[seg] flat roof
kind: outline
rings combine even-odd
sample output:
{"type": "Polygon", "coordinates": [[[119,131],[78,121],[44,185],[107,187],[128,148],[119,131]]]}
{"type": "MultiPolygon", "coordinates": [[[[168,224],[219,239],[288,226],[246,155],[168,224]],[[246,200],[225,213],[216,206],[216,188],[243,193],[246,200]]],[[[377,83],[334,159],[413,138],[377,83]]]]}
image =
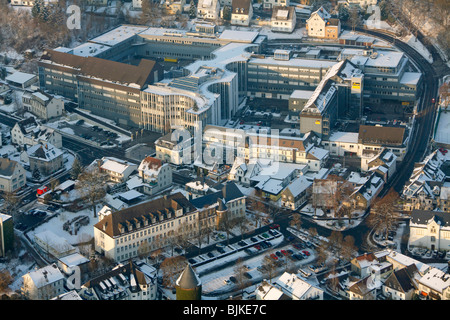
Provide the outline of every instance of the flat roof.
{"type": "Polygon", "coordinates": [[[252,43],[256,39],[259,34],[259,32],[253,31],[249,31],[229,30],[224,30],[220,36],[219,37],[220,40],[231,40],[235,42],[245,42],[252,43]]]}

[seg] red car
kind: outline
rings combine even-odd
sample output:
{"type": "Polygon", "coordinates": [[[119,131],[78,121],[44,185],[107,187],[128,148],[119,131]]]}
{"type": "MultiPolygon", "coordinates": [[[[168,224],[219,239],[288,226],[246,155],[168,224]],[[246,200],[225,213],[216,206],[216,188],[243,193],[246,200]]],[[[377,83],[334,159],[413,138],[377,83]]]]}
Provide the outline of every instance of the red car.
{"type": "Polygon", "coordinates": [[[278,260],[278,257],[274,254],[273,253],[269,256],[275,260],[278,260]]]}
{"type": "Polygon", "coordinates": [[[270,229],[278,229],[281,227],[277,224],[274,224],[270,226],[270,229]]]}
{"type": "Polygon", "coordinates": [[[258,249],[256,250],[261,250],[261,246],[260,245],[255,245],[254,248],[258,249]]]}
{"type": "Polygon", "coordinates": [[[285,250],[280,250],[283,255],[287,256],[288,254],[289,253],[285,250]]]}
{"type": "Polygon", "coordinates": [[[304,250],[301,252],[303,253],[307,256],[310,256],[310,253],[308,251],[304,250]]]}
{"type": "Polygon", "coordinates": [[[435,102],[435,98],[432,98],[431,101],[434,105],[435,102]]]}

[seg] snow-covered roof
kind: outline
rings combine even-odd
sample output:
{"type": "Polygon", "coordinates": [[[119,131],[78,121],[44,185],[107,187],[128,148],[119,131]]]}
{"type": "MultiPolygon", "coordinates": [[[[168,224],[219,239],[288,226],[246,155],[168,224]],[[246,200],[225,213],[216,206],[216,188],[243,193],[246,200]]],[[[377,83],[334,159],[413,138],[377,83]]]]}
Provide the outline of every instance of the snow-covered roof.
{"type": "Polygon", "coordinates": [[[256,39],[259,34],[259,32],[253,31],[230,30],[224,30],[220,36],[219,35],[219,39],[224,40],[230,40],[242,42],[251,43],[256,39]]]}
{"type": "Polygon", "coordinates": [[[28,81],[32,79],[37,77],[36,75],[22,72],[16,72],[6,77],[5,80],[8,82],[12,82],[22,84],[22,85],[28,81]]]}
{"type": "Polygon", "coordinates": [[[55,264],[51,264],[53,265],[48,265],[42,268],[28,273],[35,286],[39,288],[55,282],[64,279],[64,277],[60,270],[59,270],[55,264]]]}
{"type": "Polygon", "coordinates": [[[302,175],[301,175],[290,183],[285,189],[289,189],[293,196],[295,197],[301,193],[312,185],[312,181],[304,176],[302,175]]]}
{"type": "Polygon", "coordinates": [[[351,143],[358,143],[358,137],[359,133],[357,132],[334,132],[330,135],[329,140],[330,141],[340,142],[351,143]]]}
{"type": "Polygon", "coordinates": [[[422,278],[420,278],[419,282],[423,285],[436,291],[442,294],[450,285],[450,274],[444,272],[437,268],[432,267],[422,278]]]}
{"type": "Polygon", "coordinates": [[[77,266],[88,262],[91,261],[79,253],[75,253],[66,256],[59,259],[62,263],[69,267],[72,267],[77,266]]]}
{"type": "Polygon", "coordinates": [[[120,197],[125,200],[128,201],[134,200],[142,196],[143,196],[143,194],[135,190],[130,190],[119,194],[119,198],[120,197]]]}
{"type": "Polygon", "coordinates": [[[422,75],[420,72],[405,72],[401,78],[400,81],[401,84],[417,85],[422,75]]]}
{"type": "Polygon", "coordinates": [[[105,158],[103,159],[104,161],[102,165],[101,164],[101,168],[105,170],[110,171],[117,173],[122,174],[128,169],[133,169],[137,168],[137,165],[123,160],[109,157],[110,158],[105,158]]]}

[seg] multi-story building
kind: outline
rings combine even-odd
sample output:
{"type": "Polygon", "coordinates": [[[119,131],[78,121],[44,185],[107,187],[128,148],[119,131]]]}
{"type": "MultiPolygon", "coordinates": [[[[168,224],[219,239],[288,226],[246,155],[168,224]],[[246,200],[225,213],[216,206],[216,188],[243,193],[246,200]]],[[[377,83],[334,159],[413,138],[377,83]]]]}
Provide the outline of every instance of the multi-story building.
{"type": "Polygon", "coordinates": [[[220,4],[219,0],[199,0],[197,6],[197,18],[207,20],[211,20],[215,21],[219,18],[220,12],[220,4]]]}
{"type": "Polygon", "coordinates": [[[416,102],[421,92],[422,82],[423,82],[421,73],[408,71],[409,59],[403,52],[383,50],[359,50],[359,53],[347,57],[352,63],[362,70],[364,74],[364,93],[366,102],[377,103],[388,101],[400,103],[405,106],[409,105],[413,106],[416,102]]]}
{"type": "Polygon", "coordinates": [[[144,254],[157,249],[167,246],[174,233],[182,229],[193,236],[197,228],[196,226],[200,217],[197,208],[190,203],[180,192],[169,196],[164,196],[154,200],[105,215],[104,218],[94,225],[94,241],[95,251],[117,262],[125,261],[135,257],[142,253],[144,254]]]}
{"type": "Polygon", "coordinates": [[[14,192],[18,190],[26,185],[26,172],[22,165],[15,161],[5,158],[0,158],[0,191],[5,192],[14,192]]]}
{"type": "Polygon", "coordinates": [[[448,160],[439,150],[435,150],[421,162],[415,164],[414,170],[405,185],[401,195],[403,202],[404,200],[403,210],[410,211],[414,209],[429,210],[440,210],[446,212],[450,212],[450,184],[448,181],[450,175],[445,168],[447,167],[448,160]]]}
{"type": "Polygon", "coordinates": [[[285,7],[289,7],[290,5],[290,0],[264,0],[263,3],[263,9],[267,10],[271,10],[278,6],[285,7]]]}
{"type": "Polygon", "coordinates": [[[39,269],[34,271],[29,272],[22,277],[23,283],[21,290],[22,294],[26,297],[31,300],[48,300],[65,292],[64,286],[65,282],[64,276],[55,264],[52,264],[39,269]]]}
{"type": "Polygon", "coordinates": [[[189,201],[198,209],[199,228],[206,227],[218,229],[223,229],[224,223],[228,223],[235,219],[244,217],[246,208],[246,197],[239,189],[234,182],[226,182],[221,190],[194,199],[189,201]]]}
{"type": "Polygon", "coordinates": [[[312,13],[310,17],[306,22],[306,26],[307,32],[309,37],[323,38],[334,39],[338,39],[341,32],[341,25],[339,19],[331,18],[331,16],[322,6],[319,9],[312,13]]]}
{"type": "Polygon", "coordinates": [[[33,117],[28,118],[23,120],[18,121],[11,130],[11,140],[12,144],[21,146],[25,145],[32,146],[39,143],[43,144],[48,143],[53,145],[58,148],[62,147],[62,135],[52,128],[43,125],[39,125],[33,117]]]}
{"type": "Polygon", "coordinates": [[[84,300],[157,300],[158,296],[157,292],[158,288],[157,279],[157,272],[155,268],[141,261],[131,261],[127,263],[114,268],[114,269],[83,284],[79,293],[80,297],[84,300]]]}
{"type": "Polygon", "coordinates": [[[414,247],[424,248],[434,251],[435,250],[442,251],[440,250],[448,251],[450,244],[450,220],[446,212],[423,210],[417,210],[415,209],[411,211],[411,218],[409,226],[410,230],[410,235],[408,243],[408,246],[411,251],[414,247]]]}
{"type": "MultiPolygon", "coordinates": [[[[142,160],[138,168],[138,177],[135,178],[137,183],[139,180],[141,183],[138,188],[133,188],[146,194],[153,195],[164,189],[168,188],[172,183],[172,170],[169,164],[164,162],[159,159],[151,157],[147,157],[142,160]]],[[[131,181],[128,184],[129,188],[131,185],[131,181]]]]}
{"type": "Polygon", "coordinates": [[[27,151],[23,152],[21,156],[22,159],[29,163],[30,167],[30,171],[33,172],[36,168],[44,176],[50,175],[60,170],[63,166],[63,152],[59,149],[49,143],[44,144],[37,144],[27,149],[27,151]]]}
{"type": "Polygon", "coordinates": [[[246,73],[247,75],[247,96],[261,98],[271,98],[288,100],[294,90],[314,90],[318,85],[330,68],[336,64],[336,61],[328,60],[315,60],[291,57],[290,53],[280,56],[263,56],[255,55],[248,60],[246,73]]]}
{"type": "Polygon", "coordinates": [[[112,157],[104,157],[100,160],[98,160],[97,164],[99,167],[101,172],[107,174],[109,181],[116,183],[122,183],[126,181],[132,173],[136,170],[138,166],[136,164],[120,159],[112,157]]]}
{"type": "Polygon", "coordinates": [[[253,10],[252,1],[250,0],[232,0],[231,21],[231,25],[236,25],[249,26],[251,20],[253,16],[253,10]]]}
{"type": "Polygon", "coordinates": [[[296,19],[296,13],[294,7],[285,6],[279,5],[281,6],[276,6],[272,9],[271,26],[271,31],[292,33],[295,29],[297,20],[296,19]]]}
{"type": "Polygon", "coordinates": [[[36,116],[41,119],[48,120],[52,118],[58,117],[62,115],[64,108],[64,101],[60,98],[51,96],[45,92],[38,91],[31,93],[25,91],[22,97],[22,101],[27,110],[36,116]]]}
{"type": "Polygon", "coordinates": [[[139,126],[141,121],[140,98],[141,90],[149,85],[162,79],[164,75],[159,64],[154,61],[142,59],[137,66],[89,56],[85,57],[54,50],[47,50],[38,62],[40,89],[49,91],[77,101],[80,108],[90,110],[93,114],[102,116],[114,120],[120,124],[139,126]]]}
{"type": "Polygon", "coordinates": [[[353,64],[347,60],[343,60],[331,67],[315,89],[313,94],[304,106],[300,114],[300,132],[304,133],[312,131],[325,140],[328,139],[335,124],[337,119],[342,118],[359,118],[362,114],[363,80],[364,76],[361,71],[353,64]]]}

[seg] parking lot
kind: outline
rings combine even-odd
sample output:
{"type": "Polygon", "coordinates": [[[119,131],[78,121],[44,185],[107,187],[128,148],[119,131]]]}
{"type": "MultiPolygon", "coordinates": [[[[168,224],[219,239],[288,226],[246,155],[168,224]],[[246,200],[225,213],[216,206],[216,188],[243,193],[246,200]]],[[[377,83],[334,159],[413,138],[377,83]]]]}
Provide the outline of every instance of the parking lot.
{"type": "Polygon", "coordinates": [[[213,249],[206,253],[193,257],[189,261],[195,268],[201,279],[203,284],[203,290],[206,295],[218,296],[222,294],[225,295],[237,290],[239,284],[236,278],[236,266],[241,264],[245,271],[243,275],[251,292],[255,288],[251,287],[266,279],[269,272],[265,266],[264,259],[270,259],[274,266],[273,275],[275,277],[283,272],[288,268],[299,272],[304,278],[308,278],[316,272],[325,272],[324,266],[315,265],[316,254],[312,243],[293,237],[284,238],[286,237],[275,228],[229,245],[218,243],[213,249]]]}
{"type": "Polygon", "coordinates": [[[77,122],[73,123],[65,122],[61,122],[59,126],[60,129],[68,128],[73,131],[73,134],[87,140],[98,143],[99,145],[104,146],[110,145],[111,146],[117,143],[116,139],[118,138],[118,134],[112,131],[106,130],[94,125],[94,126],[87,124],[82,120],[78,120],[77,122]]]}

